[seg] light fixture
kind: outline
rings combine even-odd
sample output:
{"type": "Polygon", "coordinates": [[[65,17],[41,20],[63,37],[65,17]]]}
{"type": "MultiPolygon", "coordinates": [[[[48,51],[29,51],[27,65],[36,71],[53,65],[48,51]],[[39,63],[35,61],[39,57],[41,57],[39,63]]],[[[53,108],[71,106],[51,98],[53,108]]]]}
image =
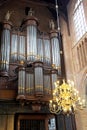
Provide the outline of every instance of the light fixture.
{"type": "Polygon", "coordinates": [[[79,98],[79,93],[74,86],[74,82],[69,80],[68,79],[68,83],[64,82],[66,81],[64,79],[63,82],[60,86],[59,81],[57,81],[53,84],[55,84],[55,87],[53,91],[53,96],[52,100],[50,100],[49,104],[49,108],[51,113],[55,113],[58,114],[62,112],[65,114],[67,114],[74,113],[76,108],[77,107],[81,109],[84,107],[85,107],[85,102],[84,98],[82,101],[80,97],[79,98]]]}

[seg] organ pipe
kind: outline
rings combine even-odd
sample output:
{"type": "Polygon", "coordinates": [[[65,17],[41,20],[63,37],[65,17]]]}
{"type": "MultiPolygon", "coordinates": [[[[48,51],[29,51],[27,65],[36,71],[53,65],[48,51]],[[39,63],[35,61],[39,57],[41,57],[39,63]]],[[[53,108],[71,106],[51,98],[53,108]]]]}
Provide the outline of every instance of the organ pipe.
{"type": "Polygon", "coordinates": [[[11,26],[12,26],[10,22],[4,22],[4,27],[2,32],[1,41],[1,54],[0,63],[0,67],[1,71],[3,71],[8,72],[9,68],[9,64],[10,52],[10,37],[11,33],[10,35],[11,26]]]}
{"type": "Polygon", "coordinates": [[[25,25],[24,26],[26,27],[27,37],[27,59],[28,63],[30,60],[32,62],[36,60],[37,52],[37,26],[38,22],[37,18],[36,18],[33,16],[31,15],[34,14],[30,11],[28,16],[25,20],[25,25]]]}
{"type": "Polygon", "coordinates": [[[44,38],[43,40],[44,44],[44,63],[49,66],[50,64],[51,66],[51,53],[50,44],[50,40],[48,38],[44,38]]]}
{"type": "Polygon", "coordinates": [[[51,40],[52,54],[52,66],[57,69],[59,70],[60,68],[60,53],[59,42],[57,34],[59,32],[53,31],[55,32],[51,31],[51,40]]]}
{"type": "Polygon", "coordinates": [[[18,59],[20,63],[23,63],[25,60],[25,36],[21,34],[20,36],[19,34],[19,38],[18,51],[18,59]]]}
{"type": "Polygon", "coordinates": [[[26,93],[30,95],[33,94],[34,94],[34,74],[32,73],[26,72],[26,93]]]}
{"type": "Polygon", "coordinates": [[[17,61],[18,53],[18,35],[16,34],[12,34],[11,37],[11,62],[16,62],[17,61]]]}
{"type": "Polygon", "coordinates": [[[21,69],[19,69],[18,78],[18,94],[20,95],[21,94],[25,94],[25,69],[23,68],[21,69]]]}
{"type": "Polygon", "coordinates": [[[43,93],[43,70],[42,66],[35,66],[34,70],[35,74],[35,91],[37,95],[38,93],[41,94],[43,93]]]}
{"type": "Polygon", "coordinates": [[[35,26],[31,25],[32,26],[28,26],[27,29],[27,60],[30,61],[35,61],[35,60],[37,53],[37,41],[36,43],[37,37],[37,30],[35,26]]]}
{"type": "Polygon", "coordinates": [[[45,95],[50,95],[51,93],[51,79],[50,74],[44,74],[44,91],[45,95]]]}
{"type": "Polygon", "coordinates": [[[51,75],[52,81],[52,89],[55,89],[55,84],[54,84],[57,80],[57,74],[54,70],[51,75]]]}
{"type": "Polygon", "coordinates": [[[43,61],[43,39],[42,38],[38,38],[37,41],[37,60],[41,61],[42,63],[43,61]]]}

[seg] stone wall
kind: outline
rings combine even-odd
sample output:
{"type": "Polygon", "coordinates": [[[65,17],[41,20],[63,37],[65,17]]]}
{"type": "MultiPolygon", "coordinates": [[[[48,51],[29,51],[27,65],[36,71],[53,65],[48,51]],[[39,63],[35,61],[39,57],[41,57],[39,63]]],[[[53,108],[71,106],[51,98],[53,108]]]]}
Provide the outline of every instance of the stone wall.
{"type": "MultiPolygon", "coordinates": [[[[77,53],[76,49],[77,51],[76,45],[81,44],[79,43],[84,42],[84,36],[75,46],[76,41],[75,36],[74,26],[72,21],[73,21],[72,19],[73,15],[73,11],[76,0],[70,0],[70,1],[67,8],[68,12],[68,17],[69,21],[68,22],[70,34],[69,35],[67,25],[63,18],[61,18],[61,29],[63,37],[63,41],[64,53],[65,63],[66,73],[67,79],[74,80],[75,84],[75,85],[79,91],[80,92],[80,96],[83,98],[87,97],[84,95],[86,90],[87,80],[87,62],[86,64],[83,68],[79,69],[79,66],[77,53]],[[86,81],[86,86],[85,84],[86,81]]],[[[82,110],[77,110],[76,113],[76,122],[77,130],[86,130],[87,128],[87,108],[86,108],[82,110]]],[[[87,22],[87,0],[82,1],[85,3],[83,3],[84,5],[84,9],[86,20],[87,22]]],[[[87,38],[87,34],[85,34],[85,38],[87,38]]],[[[87,45],[87,42],[84,44],[87,45]]]]}

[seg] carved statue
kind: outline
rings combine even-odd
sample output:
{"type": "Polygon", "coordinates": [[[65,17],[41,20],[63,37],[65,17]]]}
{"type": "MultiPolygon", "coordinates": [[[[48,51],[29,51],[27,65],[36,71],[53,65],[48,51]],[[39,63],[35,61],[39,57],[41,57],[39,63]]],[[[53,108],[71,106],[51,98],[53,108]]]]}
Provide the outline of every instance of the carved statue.
{"type": "Polygon", "coordinates": [[[52,18],[49,22],[49,25],[50,29],[54,30],[55,28],[54,20],[52,18]]]}
{"type": "Polygon", "coordinates": [[[31,16],[33,15],[34,11],[33,12],[32,8],[30,8],[28,15],[31,16]]]}
{"type": "Polygon", "coordinates": [[[5,20],[8,21],[9,21],[9,20],[11,16],[11,14],[15,11],[11,11],[11,12],[8,10],[5,16],[5,20]]]}

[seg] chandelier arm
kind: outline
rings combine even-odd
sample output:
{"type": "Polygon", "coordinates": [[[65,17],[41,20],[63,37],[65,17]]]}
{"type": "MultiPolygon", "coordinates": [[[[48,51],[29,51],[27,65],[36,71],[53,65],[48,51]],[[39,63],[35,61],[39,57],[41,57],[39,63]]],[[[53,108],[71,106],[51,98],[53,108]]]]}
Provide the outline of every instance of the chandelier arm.
{"type": "Polygon", "coordinates": [[[54,114],[60,114],[62,110],[63,109],[60,110],[59,108],[55,110],[54,111],[51,107],[50,110],[50,112],[54,114]]]}

